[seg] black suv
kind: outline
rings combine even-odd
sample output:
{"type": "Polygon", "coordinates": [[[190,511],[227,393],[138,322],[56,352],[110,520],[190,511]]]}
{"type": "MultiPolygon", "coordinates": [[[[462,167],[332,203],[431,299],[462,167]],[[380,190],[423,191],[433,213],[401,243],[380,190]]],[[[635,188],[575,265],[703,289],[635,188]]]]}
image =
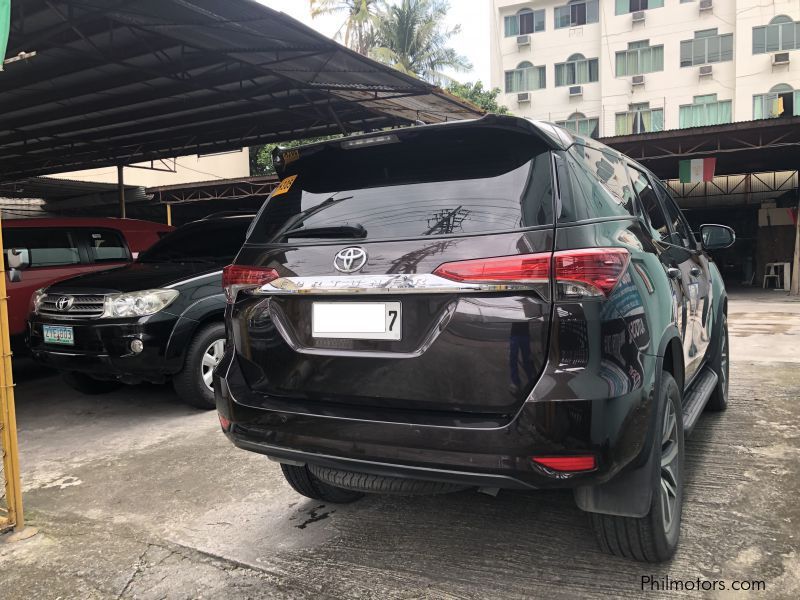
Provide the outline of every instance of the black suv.
{"type": "Polygon", "coordinates": [[[86,393],[110,391],[121,383],[164,382],[171,378],[178,394],[188,403],[201,408],[214,408],[212,371],[223,355],[225,338],[223,318],[225,303],[222,286],[222,267],[230,262],[243,243],[246,231],[253,218],[253,214],[213,217],[187,224],[164,237],[131,264],[120,268],[91,273],[62,281],[36,292],[34,296],[34,312],[29,322],[29,344],[34,358],[63,372],[65,381],[73,388],[86,393]]]}
{"type": "Polygon", "coordinates": [[[221,427],[236,446],[278,459],[289,485],[307,497],[334,502],[355,501],[363,492],[438,493],[467,488],[572,488],[579,508],[589,511],[603,550],[645,561],[661,561],[672,555],[678,542],[684,474],[684,440],[705,408],[725,409],[728,388],[727,297],[719,271],[702,250],[730,246],[734,233],[724,226],[706,225],[699,244],[666,187],[642,166],[606,146],[546,123],[505,116],[488,116],[478,120],[396,130],[316,144],[276,155],[282,182],[255,219],[245,245],[225,274],[229,346],[214,376],[221,427]]]}

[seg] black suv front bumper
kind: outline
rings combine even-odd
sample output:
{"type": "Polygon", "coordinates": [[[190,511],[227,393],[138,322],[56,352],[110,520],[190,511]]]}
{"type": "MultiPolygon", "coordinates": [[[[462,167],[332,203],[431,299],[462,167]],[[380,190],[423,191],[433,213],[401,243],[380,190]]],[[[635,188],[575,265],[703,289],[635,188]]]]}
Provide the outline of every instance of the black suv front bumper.
{"type": "Polygon", "coordinates": [[[167,358],[167,348],[177,317],[165,312],[159,312],[154,315],[137,319],[113,319],[57,320],[34,314],[29,321],[29,345],[33,358],[45,365],[59,370],[85,373],[99,379],[116,379],[130,384],[144,381],[161,383],[169,376],[179,371],[182,366],[182,356],[167,358]],[[74,346],[44,343],[43,329],[44,324],[73,327],[74,346]],[[143,350],[138,353],[132,351],[130,345],[135,338],[143,341],[143,350]]]}

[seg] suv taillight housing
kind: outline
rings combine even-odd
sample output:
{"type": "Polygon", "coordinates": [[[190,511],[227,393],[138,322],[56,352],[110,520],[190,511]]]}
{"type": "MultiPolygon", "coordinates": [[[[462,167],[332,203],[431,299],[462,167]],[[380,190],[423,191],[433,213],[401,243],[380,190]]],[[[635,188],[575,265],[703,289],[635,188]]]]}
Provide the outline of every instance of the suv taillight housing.
{"type": "Polygon", "coordinates": [[[434,274],[444,278],[462,283],[482,283],[536,285],[549,284],[551,275],[556,287],[556,299],[565,300],[593,297],[606,298],[618,283],[627,268],[630,258],[629,252],[623,248],[588,248],[575,250],[475,259],[445,263],[435,269],[434,274]]]}
{"type": "Polygon", "coordinates": [[[238,292],[242,290],[254,289],[279,278],[278,272],[274,269],[270,268],[239,265],[229,265],[223,268],[223,281],[222,281],[227,303],[232,304],[235,302],[238,292]]]}

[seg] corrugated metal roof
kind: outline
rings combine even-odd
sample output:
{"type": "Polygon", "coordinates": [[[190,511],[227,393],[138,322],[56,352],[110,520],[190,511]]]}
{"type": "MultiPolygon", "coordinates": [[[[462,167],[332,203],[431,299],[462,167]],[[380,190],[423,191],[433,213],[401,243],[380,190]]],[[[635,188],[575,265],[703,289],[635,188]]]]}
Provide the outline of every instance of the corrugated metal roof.
{"type": "Polygon", "coordinates": [[[198,153],[213,153],[261,143],[401,125],[414,121],[435,122],[479,116],[481,110],[424,82],[355,53],[285,15],[250,0],[20,0],[12,3],[12,25],[8,54],[36,50],[36,57],[10,65],[0,76],[0,180],[198,153]]]}

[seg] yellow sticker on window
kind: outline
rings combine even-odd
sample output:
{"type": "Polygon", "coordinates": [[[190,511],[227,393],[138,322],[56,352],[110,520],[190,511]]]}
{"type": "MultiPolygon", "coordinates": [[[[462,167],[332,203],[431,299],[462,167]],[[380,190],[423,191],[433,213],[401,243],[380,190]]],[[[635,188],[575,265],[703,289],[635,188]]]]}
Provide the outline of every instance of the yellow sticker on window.
{"type": "Polygon", "coordinates": [[[297,175],[292,175],[282,180],[272,193],[272,197],[279,195],[287,193],[290,189],[293,183],[297,177],[297,175]]]}

